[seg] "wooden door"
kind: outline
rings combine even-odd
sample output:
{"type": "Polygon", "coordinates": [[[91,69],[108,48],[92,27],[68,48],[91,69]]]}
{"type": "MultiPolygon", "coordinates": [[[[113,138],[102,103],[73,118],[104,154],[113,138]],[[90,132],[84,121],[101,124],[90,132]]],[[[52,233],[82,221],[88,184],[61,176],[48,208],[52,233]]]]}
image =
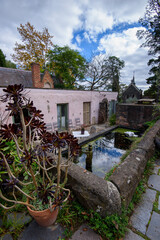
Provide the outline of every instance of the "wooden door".
{"type": "Polygon", "coordinates": [[[85,125],[89,125],[90,123],[90,114],[91,116],[90,112],[91,106],[90,102],[84,102],[83,105],[83,124],[85,125]]]}

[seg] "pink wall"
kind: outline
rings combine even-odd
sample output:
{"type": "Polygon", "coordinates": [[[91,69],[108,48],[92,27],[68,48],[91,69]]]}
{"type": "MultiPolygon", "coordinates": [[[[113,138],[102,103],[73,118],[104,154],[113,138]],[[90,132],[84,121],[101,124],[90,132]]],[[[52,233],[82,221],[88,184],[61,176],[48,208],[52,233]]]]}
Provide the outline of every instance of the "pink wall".
{"type": "MultiPolygon", "coordinates": [[[[71,90],[67,90],[45,89],[26,89],[27,93],[28,91],[28,96],[33,100],[34,104],[37,108],[41,110],[44,115],[44,121],[47,123],[57,122],[57,104],[63,104],[68,103],[68,108],[69,106],[68,113],[68,119],[72,119],[73,125],[75,125],[75,118],[80,118],[80,121],[82,125],[83,123],[83,102],[90,102],[91,104],[91,123],[95,123],[93,121],[94,118],[97,124],[98,118],[99,102],[101,102],[105,97],[109,101],[118,99],[117,98],[117,92],[94,91],[87,91],[71,90]]],[[[0,109],[2,113],[5,110],[4,105],[0,102],[0,109]]],[[[0,97],[3,93],[2,88],[0,88],[0,97]]]]}

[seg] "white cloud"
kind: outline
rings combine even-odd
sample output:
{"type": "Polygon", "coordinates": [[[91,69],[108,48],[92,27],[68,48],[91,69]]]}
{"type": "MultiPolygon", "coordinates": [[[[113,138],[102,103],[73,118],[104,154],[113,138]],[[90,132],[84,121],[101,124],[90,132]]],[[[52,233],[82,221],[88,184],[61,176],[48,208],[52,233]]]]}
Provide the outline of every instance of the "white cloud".
{"type": "Polygon", "coordinates": [[[85,20],[84,27],[85,29],[90,35],[93,40],[96,41],[96,38],[97,34],[102,33],[106,31],[106,29],[111,29],[113,25],[113,17],[110,15],[102,11],[97,10],[99,9],[95,9],[91,8],[93,9],[88,9],[85,14],[85,20]]]}
{"type": "Polygon", "coordinates": [[[50,34],[54,36],[53,41],[54,44],[57,44],[62,46],[67,45],[76,48],[76,46],[72,44],[72,40],[75,29],[81,28],[82,24],[80,17],[82,14],[82,10],[79,6],[74,0],[70,0],[66,1],[62,0],[57,1],[55,0],[46,0],[45,2],[41,0],[32,0],[31,2],[27,0],[1,0],[0,17],[0,46],[7,56],[8,59],[10,59],[10,53],[13,52],[13,48],[16,41],[19,41],[20,37],[17,31],[17,27],[18,27],[22,24],[29,22],[34,25],[37,30],[42,31],[43,28],[46,27],[48,28],[50,34]],[[10,30],[13,34],[12,36],[6,32],[10,30]]]}
{"type": "Polygon", "coordinates": [[[109,29],[112,29],[115,24],[117,25],[117,24],[125,22],[130,23],[137,22],[141,16],[142,18],[145,10],[146,0],[136,0],[132,1],[124,0],[111,0],[113,1],[107,0],[88,0],[85,6],[84,17],[85,21],[84,22],[84,27],[85,31],[87,31],[91,39],[95,42],[97,41],[97,35],[100,33],[104,32],[109,29]]]}
{"type": "Polygon", "coordinates": [[[105,50],[111,51],[118,56],[131,55],[135,53],[139,48],[141,44],[141,42],[137,39],[136,34],[137,30],[141,28],[132,28],[127,30],[126,30],[121,33],[114,33],[109,35],[105,35],[102,39],[101,37],[100,43],[98,48],[100,51],[105,50]]]}
{"type": "Polygon", "coordinates": [[[92,9],[96,9],[101,15],[101,13],[110,14],[113,16],[115,21],[117,22],[132,21],[130,22],[138,21],[139,17],[142,17],[144,13],[147,2],[146,0],[136,0],[132,1],[126,0],[98,0],[100,1],[95,0],[91,0],[89,1],[88,2],[88,6],[92,9]]]}
{"type": "MultiPolygon", "coordinates": [[[[143,17],[147,0],[136,0],[132,1],[126,0],[81,0],[77,1],[73,0],[44,0],[46,1],[38,0],[34,0],[30,1],[26,0],[1,0],[0,17],[0,47],[9,60],[11,59],[10,54],[13,53],[13,49],[15,42],[20,40],[20,36],[17,31],[17,26],[18,28],[22,22],[23,25],[29,21],[30,23],[34,25],[37,30],[41,31],[44,27],[48,28],[50,34],[54,36],[53,43],[61,46],[68,45],[74,49],[81,51],[80,47],[83,40],[87,40],[89,44],[96,43],[100,33],[102,34],[107,32],[107,30],[112,29],[114,26],[125,22],[130,23],[137,22],[140,17],[143,17]],[[74,31],[77,34],[76,39],[77,42],[73,43],[74,31]],[[77,33],[78,30],[83,31],[83,35],[77,33]]],[[[126,66],[123,75],[124,79],[128,84],[128,80],[132,78],[132,71],[136,70],[135,77],[140,80],[145,80],[145,73],[148,73],[147,66],[147,53],[145,49],[139,49],[140,41],[135,37],[136,28],[125,31],[121,33],[114,33],[106,37],[101,38],[99,48],[101,50],[105,50],[108,54],[117,56],[126,61],[126,66]]],[[[88,51],[89,47],[83,51],[88,51]]],[[[89,48],[95,51],[97,49],[89,48]]]]}
{"type": "MultiPolygon", "coordinates": [[[[55,44],[72,46],[72,41],[73,35],[75,30],[81,29],[83,25],[84,31],[88,33],[89,38],[88,39],[96,41],[97,39],[97,34],[112,28],[113,24],[125,21],[130,22],[137,21],[141,15],[143,17],[144,9],[146,4],[146,0],[137,0],[133,1],[123,0],[98,0],[81,0],[77,1],[73,0],[45,0],[45,2],[41,0],[34,0],[30,1],[26,0],[1,0],[0,17],[0,36],[8,37],[9,36],[4,34],[5,29],[8,28],[15,33],[13,39],[18,39],[19,37],[16,29],[21,23],[24,24],[28,21],[36,27],[40,31],[46,26],[49,30],[50,34],[54,35],[53,41],[55,44]]],[[[0,47],[3,47],[4,45],[8,45],[8,39],[5,43],[1,37],[0,42],[0,47]]],[[[10,50],[11,52],[14,46],[13,41],[10,40],[10,50]]],[[[9,57],[10,52],[6,52],[7,57],[9,57]]],[[[5,47],[6,50],[8,47],[5,47]]]]}
{"type": "Polygon", "coordinates": [[[86,32],[85,31],[83,35],[86,40],[90,43],[91,43],[91,40],[89,34],[86,32]]]}
{"type": "Polygon", "coordinates": [[[82,40],[79,34],[76,36],[76,40],[79,45],[80,45],[80,44],[82,40]]]}
{"type": "Polygon", "coordinates": [[[144,80],[148,77],[148,73],[149,69],[147,65],[149,58],[147,53],[147,49],[141,48],[140,47],[141,43],[142,42],[137,39],[136,34],[137,30],[141,28],[133,28],[124,31],[121,33],[114,33],[107,36],[104,36],[100,41],[100,43],[98,48],[100,51],[104,51],[108,54],[110,55],[114,55],[125,61],[125,67],[122,72],[122,77],[121,79],[124,83],[129,84],[133,76],[133,71],[135,71],[135,78],[137,86],[139,86],[139,82],[143,83],[143,89],[149,88],[147,84],[146,86],[146,80],[144,80]]]}

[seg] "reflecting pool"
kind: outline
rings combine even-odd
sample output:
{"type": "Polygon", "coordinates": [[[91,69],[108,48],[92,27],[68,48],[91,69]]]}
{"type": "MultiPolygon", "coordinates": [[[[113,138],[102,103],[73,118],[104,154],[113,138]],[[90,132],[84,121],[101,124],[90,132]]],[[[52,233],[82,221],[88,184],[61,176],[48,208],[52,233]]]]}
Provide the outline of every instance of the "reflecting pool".
{"type": "Polygon", "coordinates": [[[131,140],[127,138],[125,134],[122,134],[118,132],[112,132],[110,133],[91,142],[90,142],[82,147],[82,152],[79,157],[75,158],[75,163],[84,168],[92,172],[96,175],[100,177],[104,178],[106,173],[109,172],[112,167],[120,162],[121,157],[126,151],[130,146],[132,142],[131,140]]]}

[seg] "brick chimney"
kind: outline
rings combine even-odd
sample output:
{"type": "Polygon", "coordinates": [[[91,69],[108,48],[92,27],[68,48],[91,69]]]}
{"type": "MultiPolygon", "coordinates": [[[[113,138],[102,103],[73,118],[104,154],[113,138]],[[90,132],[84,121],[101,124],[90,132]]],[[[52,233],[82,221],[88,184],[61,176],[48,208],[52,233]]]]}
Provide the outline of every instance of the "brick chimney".
{"type": "Polygon", "coordinates": [[[35,63],[35,62],[31,64],[32,77],[33,87],[38,88],[42,88],[42,84],[40,74],[40,67],[39,63],[35,63]]]}

